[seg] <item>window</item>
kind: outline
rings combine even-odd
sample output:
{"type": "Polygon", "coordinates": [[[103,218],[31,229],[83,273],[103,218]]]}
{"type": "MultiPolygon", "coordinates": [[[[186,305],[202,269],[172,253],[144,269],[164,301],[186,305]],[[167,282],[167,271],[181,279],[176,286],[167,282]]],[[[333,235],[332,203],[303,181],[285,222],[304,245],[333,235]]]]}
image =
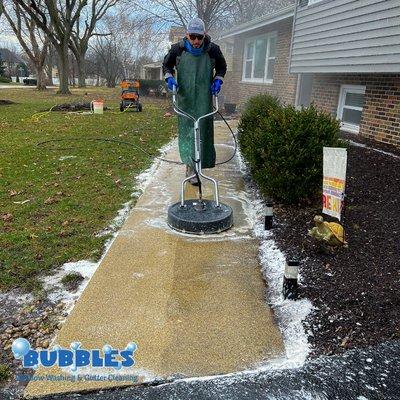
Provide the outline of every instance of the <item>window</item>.
{"type": "Polygon", "coordinates": [[[275,33],[248,39],[245,43],[243,62],[243,73],[242,80],[245,81],[265,83],[272,83],[275,63],[276,55],[276,42],[277,38],[275,33]]]}
{"type": "Polygon", "coordinates": [[[341,120],[341,125],[342,129],[354,133],[358,133],[361,121],[363,109],[365,93],[365,86],[346,85],[342,85],[340,92],[337,117],[341,120]]]}

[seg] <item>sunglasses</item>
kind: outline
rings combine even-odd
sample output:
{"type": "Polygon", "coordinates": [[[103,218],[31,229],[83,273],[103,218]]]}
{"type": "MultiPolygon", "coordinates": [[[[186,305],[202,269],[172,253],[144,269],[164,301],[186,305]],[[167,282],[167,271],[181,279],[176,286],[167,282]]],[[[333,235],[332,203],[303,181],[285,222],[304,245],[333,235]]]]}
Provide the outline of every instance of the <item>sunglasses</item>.
{"type": "Polygon", "coordinates": [[[189,34],[190,39],[193,40],[197,39],[201,41],[202,40],[204,39],[204,35],[198,34],[189,34]]]}

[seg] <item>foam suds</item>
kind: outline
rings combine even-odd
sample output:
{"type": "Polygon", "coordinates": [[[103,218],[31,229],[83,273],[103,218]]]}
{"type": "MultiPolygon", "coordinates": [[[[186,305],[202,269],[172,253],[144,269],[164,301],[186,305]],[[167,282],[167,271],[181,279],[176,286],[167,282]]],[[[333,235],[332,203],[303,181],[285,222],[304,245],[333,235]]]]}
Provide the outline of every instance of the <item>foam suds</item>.
{"type": "MultiPolygon", "coordinates": [[[[299,367],[304,364],[307,357],[311,350],[302,322],[311,311],[313,307],[310,301],[306,299],[296,301],[288,300],[284,300],[282,293],[283,279],[284,269],[286,261],[284,254],[278,248],[273,238],[273,231],[265,231],[263,223],[263,203],[258,192],[253,188],[248,188],[248,197],[249,205],[245,210],[249,218],[253,223],[255,236],[260,239],[260,259],[264,278],[268,284],[267,301],[274,311],[284,342],[286,353],[286,357],[273,362],[274,368],[286,368],[299,367]]],[[[238,149],[238,158],[240,169],[245,176],[247,173],[247,168],[238,149]]],[[[272,364],[266,366],[268,369],[272,364]]]]}
{"type": "MultiPolygon", "coordinates": [[[[218,235],[205,235],[200,237],[195,235],[185,235],[170,229],[164,218],[154,218],[146,223],[168,231],[175,235],[183,235],[190,240],[208,239],[212,237],[213,240],[241,240],[248,237],[253,226],[253,233],[260,241],[260,258],[263,274],[268,286],[268,302],[274,310],[284,341],[286,356],[258,365],[253,369],[223,376],[236,377],[254,374],[264,370],[299,367],[303,365],[310,351],[310,348],[302,322],[313,308],[308,300],[293,301],[284,299],[281,293],[285,258],[283,254],[276,245],[271,231],[264,231],[263,222],[263,203],[257,191],[248,187],[245,191],[241,191],[230,195],[242,204],[246,217],[246,226],[239,232],[234,229],[218,235]]],[[[70,294],[63,289],[50,295],[59,300],[69,300],[73,304],[80,295],[102,260],[97,263],[83,261],[65,264],[57,275],[47,278],[48,285],[56,285],[63,276],[72,271],[80,272],[86,278],[75,294],[70,294]]],[[[157,158],[150,167],[136,178],[136,190],[131,197],[138,197],[147,187],[150,183],[157,179],[156,174],[162,161],[157,158]]],[[[131,201],[124,205],[108,229],[113,233],[113,238],[108,242],[102,257],[106,254],[116,235],[115,231],[125,220],[130,211],[131,201]]],[[[238,151],[237,158],[242,174],[247,174],[246,167],[238,151]]],[[[176,138],[161,149],[163,155],[176,144],[176,138]]],[[[220,376],[192,378],[185,380],[199,380],[216,379],[220,376]]],[[[140,279],[142,276],[133,276],[133,279],[140,279]]],[[[160,194],[164,196],[164,190],[160,194]]]]}

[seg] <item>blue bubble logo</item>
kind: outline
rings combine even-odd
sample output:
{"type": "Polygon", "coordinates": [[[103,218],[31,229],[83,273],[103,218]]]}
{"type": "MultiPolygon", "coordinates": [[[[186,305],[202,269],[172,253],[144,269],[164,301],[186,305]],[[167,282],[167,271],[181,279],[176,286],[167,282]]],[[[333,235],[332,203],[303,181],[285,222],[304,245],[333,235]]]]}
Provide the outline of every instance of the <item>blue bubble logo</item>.
{"type": "Polygon", "coordinates": [[[78,350],[81,345],[81,343],[79,342],[73,342],[70,345],[70,349],[72,350],[76,350],[74,351],[78,350]]]}
{"type": "Polygon", "coordinates": [[[103,350],[104,354],[110,354],[112,350],[112,346],[111,346],[107,344],[103,346],[103,350]]]}
{"type": "Polygon", "coordinates": [[[12,344],[12,350],[13,354],[16,359],[20,359],[24,357],[30,350],[30,344],[28,340],[24,338],[19,338],[15,340],[14,340],[12,344]]]}
{"type": "Polygon", "coordinates": [[[126,346],[126,350],[134,352],[136,351],[137,347],[136,343],[132,342],[131,342],[126,346]]]}

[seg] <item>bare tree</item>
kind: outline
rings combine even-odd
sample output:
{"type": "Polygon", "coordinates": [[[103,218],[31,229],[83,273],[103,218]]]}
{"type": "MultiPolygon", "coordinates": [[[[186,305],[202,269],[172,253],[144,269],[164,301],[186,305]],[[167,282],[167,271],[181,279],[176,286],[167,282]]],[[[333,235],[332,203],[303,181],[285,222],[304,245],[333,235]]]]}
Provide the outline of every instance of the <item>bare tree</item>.
{"type": "Polygon", "coordinates": [[[55,51],[54,47],[50,42],[48,46],[48,51],[45,64],[45,70],[47,78],[46,79],[47,85],[53,85],[53,67],[56,60],[57,55],[55,51]]]}
{"type": "Polygon", "coordinates": [[[47,37],[41,38],[41,33],[32,17],[21,9],[20,5],[14,0],[5,1],[0,0],[4,15],[23,49],[34,67],[36,72],[37,82],[37,90],[46,90],[44,66],[47,54],[49,41],[47,37]]]}
{"type": "Polygon", "coordinates": [[[105,37],[100,37],[96,38],[96,42],[93,47],[94,55],[94,62],[99,68],[99,74],[106,79],[106,83],[107,87],[115,87],[118,78],[122,77],[123,73],[123,67],[121,59],[119,52],[118,43],[110,36],[105,37]]]}
{"type": "Polygon", "coordinates": [[[199,17],[204,21],[207,31],[211,30],[219,23],[221,19],[224,20],[228,10],[233,8],[235,4],[238,0],[150,0],[144,4],[139,0],[132,0],[130,3],[162,22],[163,22],[167,25],[172,23],[176,25],[178,21],[182,27],[186,27],[189,20],[194,17],[199,17]]]}
{"type": "Polygon", "coordinates": [[[107,85],[113,87],[118,79],[123,78],[137,78],[139,73],[140,65],[145,60],[151,61],[160,53],[159,48],[163,45],[163,41],[159,39],[164,35],[159,32],[160,27],[154,28],[152,19],[128,13],[122,9],[112,15],[105,16],[102,26],[98,31],[109,33],[109,35],[97,35],[90,45],[92,50],[90,58],[91,70],[106,79],[107,85]]]}
{"type": "Polygon", "coordinates": [[[85,56],[89,46],[90,37],[107,35],[109,33],[101,33],[95,32],[96,25],[105,15],[108,10],[116,5],[119,0],[92,0],[91,4],[83,9],[80,16],[76,21],[75,26],[72,32],[70,43],[70,47],[75,56],[78,69],[78,87],[84,87],[86,75],[85,68],[85,56]]]}
{"type": "Polygon", "coordinates": [[[245,22],[262,16],[276,11],[295,3],[295,0],[271,0],[267,1],[263,0],[236,0],[230,9],[227,9],[227,22],[232,25],[245,22]]]}
{"type": "Polygon", "coordinates": [[[45,34],[49,39],[57,52],[59,60],[59,76],[60,80],[59,93],[64,94],[69,94],[68,81],[68,49],[73,29],[80,15],[81,11],[87,4],[87,0],[67,0],[63,1],[49,0],[15,0],[21,7],[24,11],[30,15],[37,25],[45,34]]]}

